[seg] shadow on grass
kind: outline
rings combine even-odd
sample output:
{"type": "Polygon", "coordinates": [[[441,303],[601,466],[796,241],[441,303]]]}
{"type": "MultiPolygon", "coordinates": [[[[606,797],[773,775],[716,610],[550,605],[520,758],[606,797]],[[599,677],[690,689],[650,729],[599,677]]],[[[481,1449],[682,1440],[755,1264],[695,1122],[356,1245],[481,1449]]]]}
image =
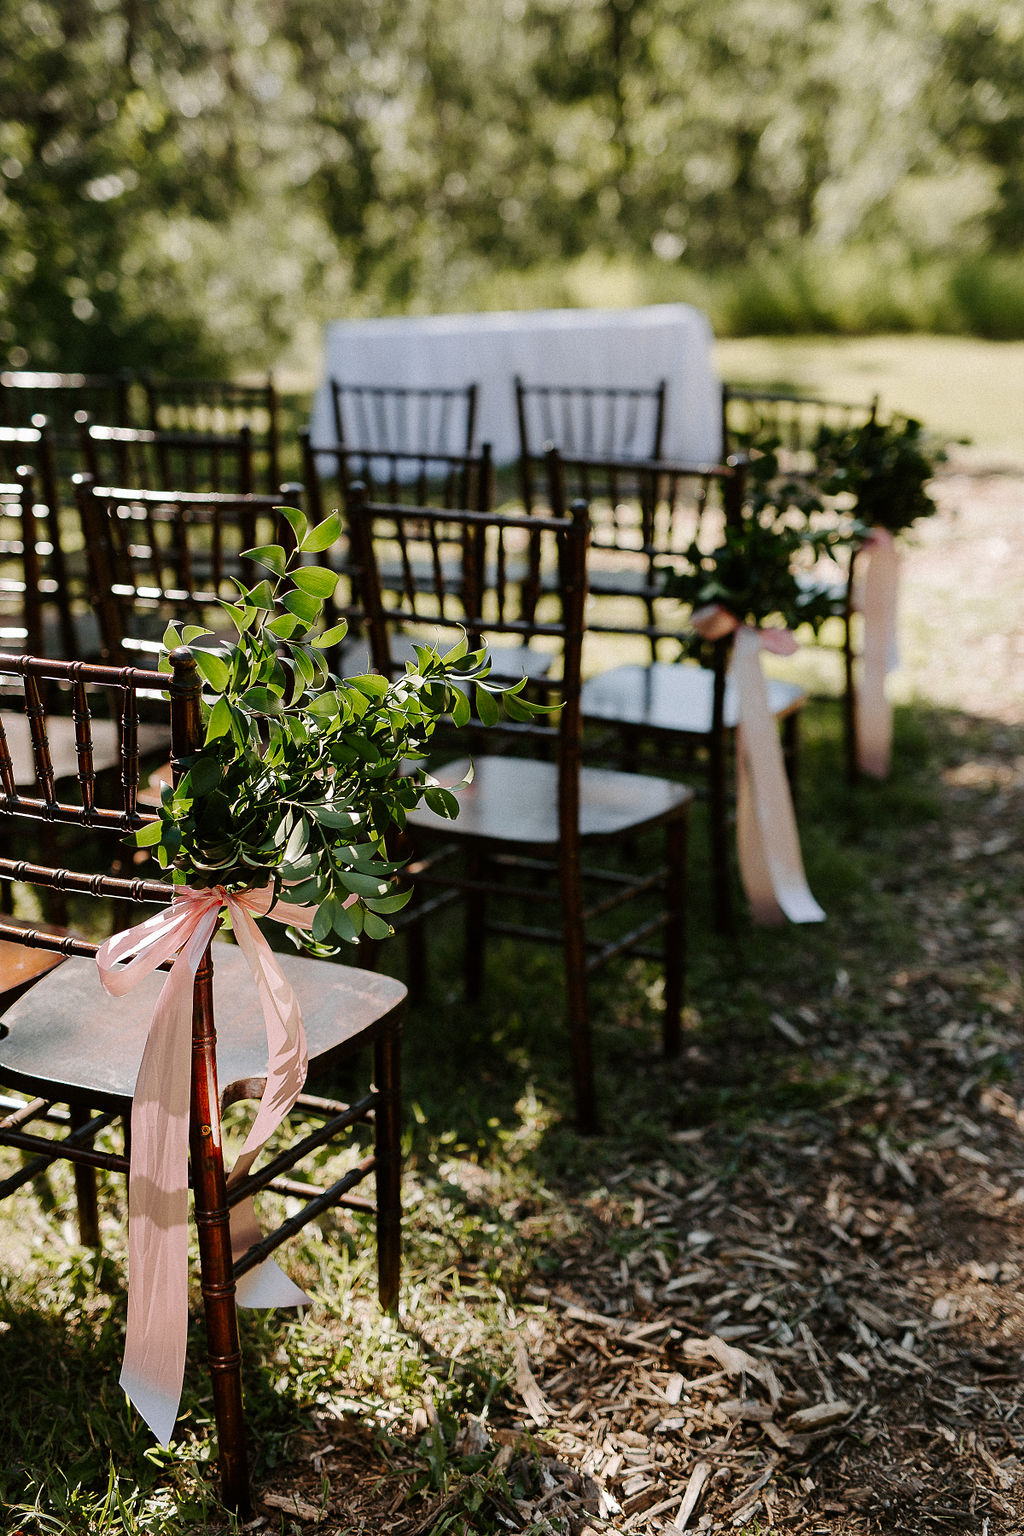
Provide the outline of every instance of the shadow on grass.
{"type": "MultiPolygon", "coordinates": [[[[880,1007],[873,978],[907,959],[908,936],[898,914],[906,883],[904,851],[924,839],[945,847],[940,773],[986,752],[994,730],[1011,739],[1011,752],[1024,752],[1024,731],[920,704],[896,709],[892,776],[885,782],[844,782],[839,705],[817,700],[804,712],[799,818],[808,882],[829,916],[823,924],[756,930],[742,914],[735,939],[719,936],[712,926],[703,806],[696,806],[691,844],[689,1004],[683,1054],[670,1063],[659,1056],[660,985],[656,963],[624,961],[597,975],[592,990],[596,1067],[603,1118],[602,1154],[723,1118],[737,1125],[821,1109],[859,1090],[847,1075],[796,1042],[803,1031],[793,1005],[845,1021],[851,1031],[870,1029],[880,1007]]],[[[488,946],[486,994],[477,1006],[462,998],[459,920],[448,917],[430,935],[431,992],[408,1015],[404,1051],[405,1094],[419,1121],[414,1145],[437,1144],[485,1160],[520,1122],[523,1101],[536,1094],[549,1123],[532,1156],[543,1179],[575,1178],[594,1154],[572,1131],[571,1079],[560,955],[554,950],[502,940],[488,946]]],[[[401,945],[385,951],[384,966],[401,975],[401,945]]]]}

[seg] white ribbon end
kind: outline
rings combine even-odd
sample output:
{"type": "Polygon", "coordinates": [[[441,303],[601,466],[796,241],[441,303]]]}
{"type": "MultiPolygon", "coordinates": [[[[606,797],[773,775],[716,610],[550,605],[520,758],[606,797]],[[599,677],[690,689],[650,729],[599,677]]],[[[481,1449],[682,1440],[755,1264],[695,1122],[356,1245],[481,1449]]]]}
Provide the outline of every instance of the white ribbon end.
{"type": "Polygon", "coordinates": [[[262,1309],[310,1305],[313,1299],[300,1287],[294,1283],[272,1259],[268,1259],[239,1279],[236,1285],[236,1305],[252,1309],[262,1309]]]}
{"type": "Polygon", "coordinates": [[[120,1384],[134,1407],[145,1422],[162,1447],[167,1448],[171,1441],[178,1411],[180,1391],[176,1394],[162,1392],[143,1376],[125,1367],[120,1374],[120,1384]]]}

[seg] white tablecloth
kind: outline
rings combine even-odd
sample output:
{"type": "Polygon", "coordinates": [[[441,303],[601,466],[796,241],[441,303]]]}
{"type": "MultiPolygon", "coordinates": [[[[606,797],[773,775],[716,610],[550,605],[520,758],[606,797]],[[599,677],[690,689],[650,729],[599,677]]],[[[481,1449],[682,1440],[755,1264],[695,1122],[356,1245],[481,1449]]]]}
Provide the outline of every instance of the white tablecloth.
{"type": "Polygon", "coordinates": [[[513,387],[516,373],[528,384],[651,387],[667,380],[663,457],[692,462],[717,462],[722,450],[720,388],[712,363],[712,331],[704,313],[686,304],[670,304],[622,310],[579,309],[334,321],[326,329],[324,380],[314,398],[311,432],[314,445],[328,446],[336,442],[328,383],[330,377],[342,383],[415,387],[460,387],[476,381],[478,388],[476,443],[489,442],[498,463],[516,460],[519,449],[513,387]]]}

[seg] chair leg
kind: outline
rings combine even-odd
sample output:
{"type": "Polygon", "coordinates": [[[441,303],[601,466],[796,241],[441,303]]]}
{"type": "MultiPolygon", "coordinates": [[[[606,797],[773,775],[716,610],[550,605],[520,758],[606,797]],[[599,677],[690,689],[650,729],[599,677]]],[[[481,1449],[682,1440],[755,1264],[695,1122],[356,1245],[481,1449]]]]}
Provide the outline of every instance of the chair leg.
{"type": "Polygon", "coordinates": [[[713,904],[716,930],[724,934],[732,934],[734,930],[734,916],[732,899],[727,806],[727,743],[723,734],[713,735],[710,745],[708,808],[713,904]]]}
{"type": "Polygon", "coordinates": [[[854,651],[850,616],[846,615],[843,650],[844,667],[843,716],[844,756],[847,783],[854,786],[859,780],[856,711],[856,687],[854,651]]]}
{"type": "Polygon", "coordinates": [[[381,1033],[375,1043],[374,1052],[375,1083],[379,1097],[375,1123],[377,1256],[379,1301],[383,1311],[396,1311],[399,1295],[401,1258],[401,1147],[400,1026],[397,1021],[381,1033]]]}
{"type": "Polygon", "coordinates": [[[477,888],[467,892],[464,910],[464,971],[466,996],[469,1001],[479,1000],[484,991],[487,909],[482,877],[486,855],[482,850],[471,847],[468,852],[467,863],[469,878],[477,888]]]}
{"type": "Polygon", "coordinates": [[[560,867],[563,943],[566,977],[567,1009],[577,1126],[581,1134],[594,1134],[599,1128],[596,1100],[586,964],[586,950],[583,920],[583,899],[582,876],[578,859],[565,858],[560,867]]]}
{"type": "Polygon", "coordinates": [[[687,818],[681,815],[666,826],[666,852],[668,872],[665,897],[667,919],[665,929],[663,1047],[666,1057],[677,1055],[681,1047],[681,1028],[687,961],[687,934],[686,913],[687,891],[687,818]]]}
{"type": "Polygon", "coordinates": [[[218,1456],[224,1504],[248,1519],[252,1508],[241,1386],[241,1360],[220,1125],[212,1002],[212,965],[208,951],[197,973],[193,1006],[193,1072],[190,1126],[190,1152],[194,1189],[194,1206],[200,1253],[201,1284],[207,1328],[208,1356],[218,1440],[218,1456]]]}
{"type": "MultiPolygon", "coordinates": [[[[97,1184],[96,1169],[76,1162],[73,1166],[80,1242],[84,1245],[99,1250],[101,1246],[99,1228],[97,1184]]],[[[72,1130],[77,1130],[86,1124],[90,1118],[89,1111],[73,1105],[68,1107],[72,1130]]]]}

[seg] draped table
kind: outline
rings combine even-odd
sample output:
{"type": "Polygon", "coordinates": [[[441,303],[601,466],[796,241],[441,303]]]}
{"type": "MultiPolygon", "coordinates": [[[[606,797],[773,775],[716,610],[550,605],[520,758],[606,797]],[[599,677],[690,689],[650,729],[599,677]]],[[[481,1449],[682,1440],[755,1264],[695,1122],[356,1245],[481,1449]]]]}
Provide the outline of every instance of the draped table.
{"type": "Polygon", "coordinates": [[[329,382],[414,388],[478,386],[476,441],[490,443],[496,462],[511,463],[520,453],[512,381],[517,373],[529,385],[652,387],[664,378],[667,385],[662,457],[693,463],[717,463],[722,451],[720,386],[712,364],[713,334],[703,312],[683,303],[618,310],[573,309],[431,316],[411,316],[331,321],[326,328],[324,378],[314,398],[310,435],[315,446],[330,447],[336,442],[329,382]]]}

